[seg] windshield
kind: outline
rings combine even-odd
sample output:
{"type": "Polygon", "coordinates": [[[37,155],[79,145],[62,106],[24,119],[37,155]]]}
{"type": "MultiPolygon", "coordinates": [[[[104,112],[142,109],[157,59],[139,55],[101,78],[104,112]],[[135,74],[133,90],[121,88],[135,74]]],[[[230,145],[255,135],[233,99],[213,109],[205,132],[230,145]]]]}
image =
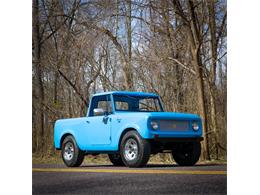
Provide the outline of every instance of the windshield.
{"type": "Polygon", "coordinates": [[[121,95],[113,95],[114,100],[115,108],[116,111],[120,111],[137,112],[162,112],[163,110],[158,97],[151,97],[139,96],[121,95]]]}

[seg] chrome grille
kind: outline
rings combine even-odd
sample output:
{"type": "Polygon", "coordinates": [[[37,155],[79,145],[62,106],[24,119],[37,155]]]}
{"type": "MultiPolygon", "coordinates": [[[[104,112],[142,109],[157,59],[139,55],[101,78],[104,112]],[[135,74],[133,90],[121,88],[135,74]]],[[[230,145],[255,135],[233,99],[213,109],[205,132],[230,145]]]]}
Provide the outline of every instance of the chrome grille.
{"type": "Polygon", "coordinates": [[[187,121],[183,121],[167,120],[160,120],[160,130],[163,131],[188,131],[189,129],[189,122],[187,121]]]}

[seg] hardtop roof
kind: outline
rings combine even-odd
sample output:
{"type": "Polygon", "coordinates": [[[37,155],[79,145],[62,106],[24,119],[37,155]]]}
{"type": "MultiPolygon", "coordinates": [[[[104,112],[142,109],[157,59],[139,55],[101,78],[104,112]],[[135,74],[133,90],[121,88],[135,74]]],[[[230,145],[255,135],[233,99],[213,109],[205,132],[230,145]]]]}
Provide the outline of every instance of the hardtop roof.
{"type": "Polygon", "coordinates": [[[140,92],[124,91],[111,91],[107,92],[103,92],[94,94],[93,96],[108,95],[110,94],[121,95],[138,96],[158,97],[158,95],[154,93],[140,92]]]}

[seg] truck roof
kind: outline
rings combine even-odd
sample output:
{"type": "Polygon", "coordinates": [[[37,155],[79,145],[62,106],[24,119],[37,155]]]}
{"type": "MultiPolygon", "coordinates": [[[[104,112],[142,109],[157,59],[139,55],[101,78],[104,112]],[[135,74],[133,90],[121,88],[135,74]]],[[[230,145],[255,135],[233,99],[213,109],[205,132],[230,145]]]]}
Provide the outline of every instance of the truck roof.
{"type": "Polygon", "coordinates": [[[97,93],[92,96],[109,95],[107,94],[123,95],[136,96],[157,97],[158,97],[158,95],[154,93],[139,92],[123,91],[108,91],[110,92],[107,92],[97,93]]]}

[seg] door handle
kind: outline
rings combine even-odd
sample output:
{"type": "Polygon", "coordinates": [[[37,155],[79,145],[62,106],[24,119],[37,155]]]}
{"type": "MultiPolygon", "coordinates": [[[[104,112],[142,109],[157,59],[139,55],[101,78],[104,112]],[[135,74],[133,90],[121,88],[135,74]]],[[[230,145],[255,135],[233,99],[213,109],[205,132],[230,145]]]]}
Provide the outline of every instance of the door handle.
{"type": "Polygon", "coordinates": [[[109,117],[108,116],[104,116],[103,119],[103,123],[106,124],[107,124],[109,117]]]}
{"type": "Polygon", "coordinates": [[[86,123],[90,124],[89,123],[91,122],[87,120],[86,123]]]}
{"type": "Polygon", "coordinates": [[[120,123],[122,119],[121,118],[117,118],[117,122],[120,123]]]}

